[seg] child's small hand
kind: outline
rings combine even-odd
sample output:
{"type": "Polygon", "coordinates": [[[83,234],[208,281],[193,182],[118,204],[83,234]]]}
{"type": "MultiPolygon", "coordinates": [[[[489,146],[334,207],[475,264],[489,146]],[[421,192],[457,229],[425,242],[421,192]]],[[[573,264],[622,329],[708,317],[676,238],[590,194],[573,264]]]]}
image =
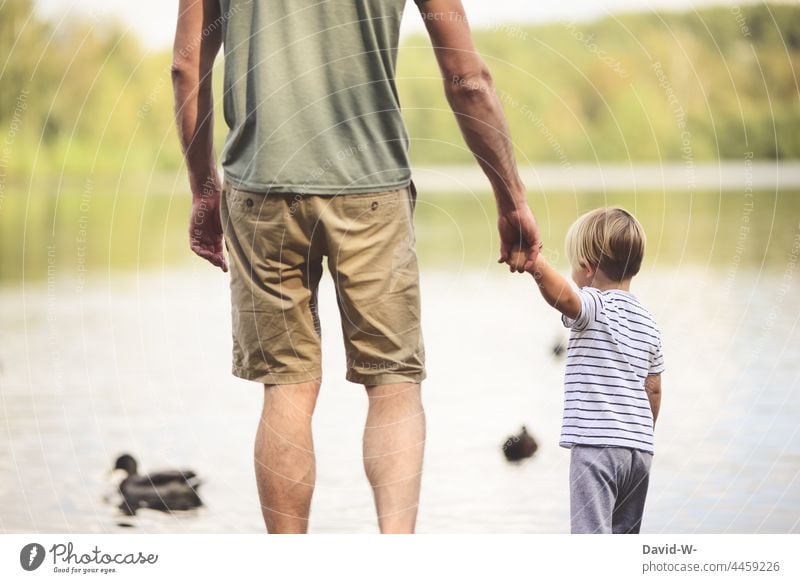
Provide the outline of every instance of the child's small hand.
{"type": "MultiPolygon", "coordinates": [[[[513,271],[522,270],[527,260],[527,256],[526,252],[519,248],[512,249],[506,262],[510,266],[513,271]]],[[[541,255],[541,254],[537,256],[537,260],[532,267],[525,272],[533,274],[536,270],[537,266],[539,262],[538,259],[541,255]]],[[[543,245],[540,242],[540,251],[543,245]]]]}
{"type": "Polygon", "coordinates": [[[515,248],[511,250],[511,251],[507,260],[507,264],[510,266],[512,271],[517,272],[521,272],[527,260],[527,253],[519,248],[515,248]]]}

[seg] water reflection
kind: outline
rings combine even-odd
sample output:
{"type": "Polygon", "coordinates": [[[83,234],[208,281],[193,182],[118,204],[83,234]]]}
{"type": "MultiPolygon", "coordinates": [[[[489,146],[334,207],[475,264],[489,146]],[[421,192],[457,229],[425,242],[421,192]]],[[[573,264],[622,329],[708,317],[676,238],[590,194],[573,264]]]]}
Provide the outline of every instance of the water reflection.
{"type": "MultiPolygon", "coordinates": [[[[189,268],[89,279],[79,292],[71,279],[0,292],[0,359],[4,365],[0,377],[0,528],[4,531],[118,532],[115,511],[102,501],[111,462],[120,451],[132,451],[147,468],[180,465],[192,466],[207,480],[202,491],[207,507],[196,514],[171,517],[142,511],[136,521],[139,532],[221,532],[260,531],[261,521],[252,473],[252,440],[260,404],[260,387],[229,376],[230,329],[226,279],[198,263],[189,268]]],[[[644,272],[634,289],[660,321],[664,332],[667,366],[652,488],[643,529],[648,532],[798,532],[800,511],[800,438],[797,433],[800,294],[785,255],[767,271],[661,262],[644,272]]],[[[558,448],[563,363],[552,356],[552,345],[563,333],[556,315],[542,304],[529,278],[504,274],[486,251],[475,262],[450,261],[450,270],[428,268],[423,274],[423,314],[430,374],[424,390],[430,426],[419,528],[421,532],[565,532],[568,524],[567,451],[558,448]],[[505,463],[500,447],[504,438],[525,423],[541,446],[535,457],[519,467],[505,463]]],[[[319,465],[311,528],[315,532],[376,532],[371,496],[361,465],[361,433],[367,407],[362,388],[344,381],[344,359],[333,291],[327,280],[322,290],[325,381],[314,426],[319,465]]],[[[437,238],[425,221],[441,222],[433,203],[420,209],[421,237],[437,238]]],[[[462,227],[465,242],[481,238],[480,231],[462,227]]],[[[734,232],[718,220],[717,232],[734,232]]]]}
{"type": "MultiPolygon", "coordinates": [[[[185,238],[190,196],[183,192],[155,187],[145,196],[138,190],[126,190],[115,183],[105,186],[98,180],[88,200],[78,185],[65,187],[57,196],[6,197],[0,216],[0,282],[7,283],[47,278],[49,268],[60,276],[78,280],[110,270],[149,269],[191,261],[185,238]]],[[[744,187],[739,191],[711,192],[661,191],[572,193],[564,191],[542,192],[531,189],[529,198],[543,232],[550,259],[559,260],[567,227],[580,214],[598,206],[619,204],[634,212],[645,227],[649,239],[648,259],[651,265],[697,263],[734,271],[742,267],[758,270],[782,266],[800,227],[800,193],[789,190],[748,192],[744,187]]],[[[492,197],[482,189],[465,192],[420,192],[416,218],[419,250],[423,267],[435,269],[484,268],[496,259],[495,207],[492,197]]]]}

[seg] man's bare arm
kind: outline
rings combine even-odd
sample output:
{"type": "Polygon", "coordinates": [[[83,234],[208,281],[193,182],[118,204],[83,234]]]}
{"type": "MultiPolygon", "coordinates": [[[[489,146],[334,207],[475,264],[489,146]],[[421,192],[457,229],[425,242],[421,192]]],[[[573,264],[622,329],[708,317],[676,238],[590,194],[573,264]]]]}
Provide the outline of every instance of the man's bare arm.
{"type": "Polygon", "coordinates": [[[531,269],[539,250],[539,232],[525,196],[525,188],[519,175],[507,122],[488,67],[475,49],[471,33],[461,0],[427,0],[419,3],[419,8],[432,41],[437,60],[443,76],[445,92],[449,103],[455,114],[464,139],[492,185],[497,200],[501,243],[500,261],[507,261],[512,251],[517,247],[525,252],[527,261],[515,270],[520,272],[531,269]]]}
{"type": "Polygon", "coordinates": [[[222,250],[222,230],[219,215],[219,206],[221,186],[216,164],[216,157],[213,140],[213,108],[212,75],[213,64],[222,44],[222,34],[220,16],[220,6],[218,0],[180,0],[171,71],[175,101],[176,122],[188,170],[190,187],[193,195],[192,214],[189,230],[191,248],[197,254],[225,271],[227,267],[222,250]]]}

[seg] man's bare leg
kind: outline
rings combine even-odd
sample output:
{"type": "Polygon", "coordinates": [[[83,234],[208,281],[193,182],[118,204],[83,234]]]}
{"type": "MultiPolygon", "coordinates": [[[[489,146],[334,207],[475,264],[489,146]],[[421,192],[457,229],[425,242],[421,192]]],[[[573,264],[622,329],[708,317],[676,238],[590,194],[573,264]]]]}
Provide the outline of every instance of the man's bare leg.
{"type": "Polygon", "coordinates": [[[319,381],[292,385],[265,385],[263,409],[255,441],[255,471],[262,512],[267,530],[271,533],[306,533],[311,501],[316,477],[311,422],[320,387],[319,381]]]}
{"type": "Polygon", "coordinates": [[[373,489],[381,533],[414,533],[419,499],[425,436],[425,417],[421,400],[419,384],[405,383],[367,387],[369,410],[364,434],[363,447],[365,471],[373,489]]]}

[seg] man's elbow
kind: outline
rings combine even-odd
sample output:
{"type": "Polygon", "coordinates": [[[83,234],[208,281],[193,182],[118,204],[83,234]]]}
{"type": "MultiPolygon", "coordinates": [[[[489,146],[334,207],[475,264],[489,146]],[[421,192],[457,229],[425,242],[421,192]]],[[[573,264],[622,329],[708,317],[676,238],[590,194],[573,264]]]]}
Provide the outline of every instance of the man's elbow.
{"type": "Polygon", "coordinates": [[[450,100],[462,100],[469,101],[482,100],[494,94],[494,82],[491,73],[484,63],[479,66],[465,70],[456,69],[445,73],[445,90],[447,95],[450,100]]]}
{"type": "Polygon", "coordinates": [[[203,55],[183,55],[177,52],[173,58],[170,69],[170,73],[173,81],[194,80],[204,80],[209,77],[213,66],[213,59],[204,58],[203,55]]]}
{"type": "Polygon", "coordinates": [[[197,67],[192,67],[187,61],[174,59],[170,68],[170,73],[173,83],[179,83],[188,80],[197,75],[197,67]]]}

